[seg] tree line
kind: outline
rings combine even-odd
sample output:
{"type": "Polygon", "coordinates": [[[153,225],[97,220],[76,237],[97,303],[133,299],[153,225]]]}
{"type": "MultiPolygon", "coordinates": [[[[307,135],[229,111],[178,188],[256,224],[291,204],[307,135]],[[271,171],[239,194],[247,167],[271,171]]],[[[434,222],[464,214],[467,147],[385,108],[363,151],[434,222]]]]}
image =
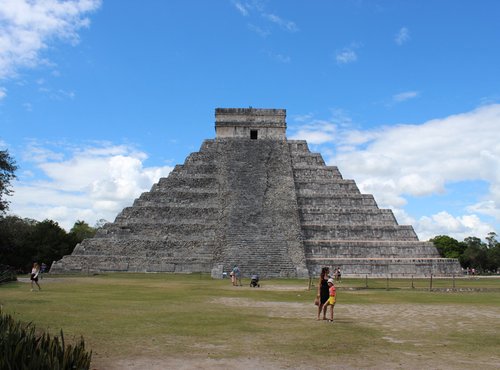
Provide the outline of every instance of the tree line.
{"type": "Polygon", "coordinates": [[[60,259],[65,255],[71,254],[76,245],[86,238],[94,236],[97,228],[89,226],[85,221],[76,221],[74,225],[68,233],[54,221],[47,219],[41,222],[27,218],[23,219],[16,216],[7,216],[5,217],[0,217],[0,260],[2,265],[7,265],[19,272],[28,272],[31,268],[33,262],[43,263],[49,268],[53,262],[60,259]]]}
{"type": "Polygon", "coordinates": [[[440,235],[430,239],[436,247],[440,255],[445,258],[457,258],[464,269],[474,269],[480,273],[497,273],[500,268],[500,244],[496,239],[498,235],[494,232],[489,232],[484,243],[480,238],[474,237],[467,237],[461,242],[449,236],[444,235],[440,235]]]}

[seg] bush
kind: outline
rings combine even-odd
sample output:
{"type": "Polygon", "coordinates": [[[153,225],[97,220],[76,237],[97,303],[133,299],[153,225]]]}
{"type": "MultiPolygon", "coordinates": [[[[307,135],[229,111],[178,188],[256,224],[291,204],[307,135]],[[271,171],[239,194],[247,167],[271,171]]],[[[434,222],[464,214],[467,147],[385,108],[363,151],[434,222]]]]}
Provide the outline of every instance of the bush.
{"type": "Polygon", "coordinates": [[[0,311],[0,354],[0,369],[11,370],[21,370],[36,369],[38,370],[89,369],[92,353],[86,352],[83,338],[74,346],[65,344],[62,329],[60,337],[54,336],[52,339],[49,334],[44,333],[40,335],[35,335],[35,327],[31,324],[24,324],[15,320],[9,315],[4,314],[0,311]]]}
{"type": "Polygon", "coordinates": [[[15,273],[14,269],[9,266],[4,265],[0,265],[0,284],[11,281],[16,281],[17,279],[16,273],[15,273]]]}

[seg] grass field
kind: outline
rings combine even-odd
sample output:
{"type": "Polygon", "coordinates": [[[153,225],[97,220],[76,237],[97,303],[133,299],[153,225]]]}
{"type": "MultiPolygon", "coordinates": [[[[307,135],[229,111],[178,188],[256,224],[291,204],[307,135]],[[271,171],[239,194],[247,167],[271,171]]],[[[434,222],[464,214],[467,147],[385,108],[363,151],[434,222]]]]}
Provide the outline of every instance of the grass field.
{"type": "Polygon", "coordinates": [[[139,274],[109,274],[92,276],[65,276],[47,277],[41,281],[42,292],[30,292],[29,282],[22,281],[0,285],[0,301],[3,311],[25,322],[33,322],[37,327],[57,335],[62,327],[66,338],[84,337],[87,347],[93,351],[92,369],[141,369],[192,368],[215,369],[235,368],[242,369],[309,369],[313,368],[364,369],[456,369],[470,367],[481,369],[498,369],[500,365],[500,279],[455,279],[455,286],[459,291],[451,290],[452,280],[434,279],[434,291],[429,291],[429,280],[414,280],[412,290],[410,280],[369,280],[366,290],[366,279],[344,279],[338,286],[338,296],[334,323],[316,320],[316,308],[312,303],[316,289],[308,290],[308,281],[295,279],[262,281],[262,288],[232,287],[228,280],[213,280],[205,275],[139,274]]]}

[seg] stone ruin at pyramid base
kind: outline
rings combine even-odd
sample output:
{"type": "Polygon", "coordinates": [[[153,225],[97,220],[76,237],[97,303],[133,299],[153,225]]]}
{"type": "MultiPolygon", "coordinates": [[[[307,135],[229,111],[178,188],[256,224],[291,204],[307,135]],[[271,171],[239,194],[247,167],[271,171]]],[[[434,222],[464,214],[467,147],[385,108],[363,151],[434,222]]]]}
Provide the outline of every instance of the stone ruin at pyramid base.
{"type": "Polygon", "coordinates": [[[204,141],[199,151],[189,155],[183,165],[177,165],[167,178],[162,178],[118,215],[113,223],[106,224],[95,236],[80,243],[71,254],[52,264],[51,273],[66,273],[131,272],[210,273],[213,278],[220,278],[237,264],[245,278],[257,273],[261,277],[301,277],[318,276],[322,267],[340,268],[343,275],[392,277],[447,276],[461,274],[458,260],[441,258],[432,243],[419,241],[412,227],[398,224],[391,210],[379,208],[372,195],[361,193],[353,180],[344,179],[336,166],[326,166],[321,155],[310,151],[305,141],[286,139],[286,111],[281,109],[259,109],[217,108],[216,113],[216,138],[204,141]]]}

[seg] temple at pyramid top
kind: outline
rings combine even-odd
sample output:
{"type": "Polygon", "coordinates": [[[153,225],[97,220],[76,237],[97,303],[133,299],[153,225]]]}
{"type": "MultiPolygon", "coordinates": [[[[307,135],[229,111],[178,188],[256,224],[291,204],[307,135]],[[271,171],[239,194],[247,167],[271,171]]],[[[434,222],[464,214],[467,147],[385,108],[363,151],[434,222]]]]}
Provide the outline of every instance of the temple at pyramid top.
{"type": "Polygon", "coordinates": [[[267,109],[245,108],[216,108],[215,113],[215,129],[217,138],[248,138],[256,140],[261,139],[286,139],[286,109],[267,109]]]}
{"type": "Polygon", "coordinates": [[[432,243],[419,241],[411,225],[399,225],[391,210],[379,208],[372,194],[362,194],[354,180],[344,179],[338,167],[325,164],[321,154],[310,152],[306,140],[287,140],[286,135],[286,113],[285,109],[217,108],[215,112],[215,138],[204,140],[199,150],[192,153],[165,178],[161,179],[118,214],[114,222],[104,225],[93,238],[86,239],[74,249],[73,253],[52,264],[51,272],[77,272],[84,273],[108,271],[143,272],[209,273],[218,278],[238,264],[244,277],[258,274],[262,277],[297,277],[318,276],[323,266],[341,269],[345,276],[422,276],[459,274],[460,266],[457,260],[441,258],[432,243]]]}

